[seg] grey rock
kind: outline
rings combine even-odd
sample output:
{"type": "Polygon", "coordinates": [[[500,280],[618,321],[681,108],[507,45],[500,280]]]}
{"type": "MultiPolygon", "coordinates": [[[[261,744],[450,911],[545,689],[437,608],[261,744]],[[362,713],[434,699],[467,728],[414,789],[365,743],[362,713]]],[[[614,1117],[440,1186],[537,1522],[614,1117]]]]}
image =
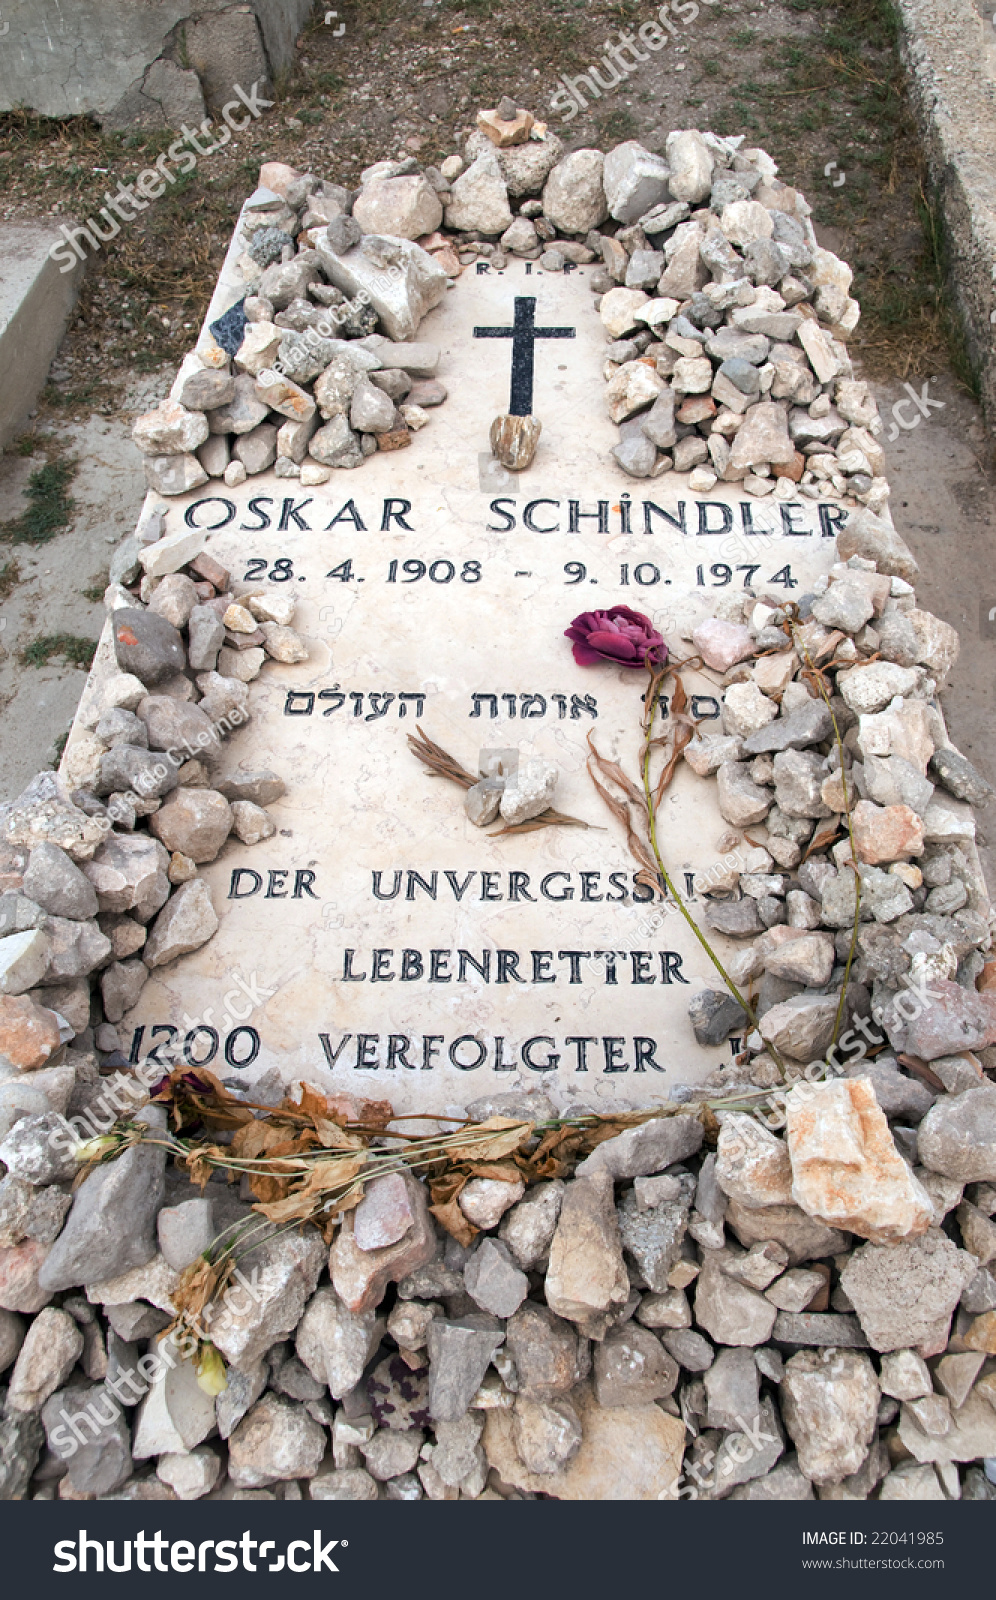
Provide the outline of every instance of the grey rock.
{"type": "Polygon", "coordinates": [[[429,1407],[432,1417],[439,1421],[457,1421],[465,1414],[480,1385],[492,1357],[505,1341],[505,1334],[494,1319],[481,1314],[453,1320],[435,1319],[428,1328],[428,1347],[430,1363],[429,1407]]]}
{"type": "Polygon", "coordinates": [[[751,1349],[744,1347],[731,1347],[722,1349],[706,1370],[704,1382],[708,1403],[706,1426],[723,1430],[732,1430],[757,1417],[759,1409],[759,1386],[760,1376],[751,1349]]]}
{"type": "Polygon", "coordinates": [[[675,396],[672,388],[666,387],[657,397],[649,411],[638,419],[639,425],[648,440],[661,450],[671,449],[677,442],[674,416],[675,396]]]}
{"type": "Polygon", "coordinates": [[[747,897],[740,900],[709,901],[704,918],[709,926],[729,937],[743,938],[752,937],[763,932],[765,926],[760,917],[756,901],[747,897]]]}
{"type": "Polygon", "coordinates": [[[527,1296],[529,1287],[528,1280],[515,1264],[508,1248],[503,1242],[485,1237],[471,1256],[464,1269],[464,1280],[469,1294],[481,1310],[503,1318],[511,1317],[527,1296]]]}
{"type": "Polygon", "coordinates": [[[160,753],[155,753],[143,748],[122,744],[111,749],[100,758],[97,794],[106,795],[134,791],[142,800],[161,798],[177,786],[177,768],[160,753]]]}
{"type": "Polygon", "coordinates": [[[830,809],[821,799],[821,787],[825,775],[822,758],[815,752],[789,748],[778,752],[774,759],[775,792],[777,804],[781,812],[790,816],[818,818],[831,815],[830,809]]]}
{"type": "Polygon", "coordinates": [[[815,1500],[811,1481],[804,1477],[799,1467],[797,1458],[794,1454],[787,1457],[762,1477],[736,1488],[729,1497],[731,1501],[758,1501],[815,1500]]]}
{"type": "Polygon", "coordinates": [[[29,1483],[38,1461],[45,1438],[42,1422],[36,1413],[14,1413],[0,1418],[0,1500],[9,1501],[26,1499],[29,1483]]]}
{"type": "Polygon", "coordinates": [[[500,1224],[500,1236],[521,1268],[527,1271],[536,1267],[547,1258],[559,1216],[564,1189],[563,1181],[556,1180],[537,1185],[528,1190],[525,1198],[507,1211],[500,1224]]]}
{"type": "Polygon", "coordinates": [[[847,1249],[849,1236],[809,1216],[795,1205],[774,1205],[754,1208],[732,1199],[727,1209],[727,1222],[740,1242],[748,1249],[755,1244],[773,1241],[782,1244],[787,1251],[792,1265],[841,1253],[847,1249]]]}
{"type": "Polygon", "coordinates": [[[137,959],[123,962],[114,962],[102,972],[100,981],[101,993],[105,1018],[110,1023],[117,1023],[133,1008],[148,977],[148,970],[143,961],[137,959]]]}
{"type": "Polygon", "coordinates": [[[41,1186],[65,1182],[73,1178],[78,1170],[73,1147],[67,1148],[68,1141],[64,1120],[53,1111],[20,1117],[0,1144],[0,1159],[13,1177],[33,1186],[41,1186]]]}
{"type": "Polygon", "coordinates": [[[298,1326],[295,1338],[297,1353],[309,1373],[337,1399],[351,1392],[359,1383],[368,1361],[375,1351],[383,1328],[383,1322],[374,1312],[354,1313],[349,1310],[332,1287],[326,1286],[313,1295],[298,1326]]]}
{"type": "Polygon", "coordinates": [[[977,1271],[976,1259],[957,1247],[938,1230],[932,1229],[920,1237],[888,1247],[866,1244],[856,1251],[841,1274],[841,1285],[854,1307],[871,1347],[882,1352],[916,1346],[925,1357],[941,1352],[947,1342],[952,1312],[977,1271]]]}
{"type": "Polygon", "coordinates": [[[715,1359],[715,1352],[712,1346],[704,1336],[690,1328],[664,1330],[661,1336],[663,1345],[684,1370],[694,1373],[701,1373],[707,1371],[715,1359]]]}
{"type": "Polygon", "coordinates": [[[773,797],[771,789],[754,783],[748,763],[726,761],[719,767],[717,777],[717,797],[720,811],[724,819],[736,827],[742,827],[762,822],[772,807],[773,797]]]}
{"type": "Polygon", "coordinates": [[[207,413],[211,436],[242,435],[247,434],[264,422],[270,410],[257,396],[255,376],[248,373],[241,373],[234,378],[233,395],[229,401],[207,413]]]}
{"type": "Polygon", "coordinates": [[[546,1306],[527,1300],[507,1324],[507,1345],[502,1354],[513,1363],[519,1392],[537,1399],[546,1399],[568,1392],[587,1374],[587,1342],[569,1322],[559,1317],[546,1306]]]}
{"type": "Polygon", "coordinates": [[[111,834],[85,867],[86,874],[96,889],[101,912],[118,914],[129,912],[139,922],[146,922],[163,906],[169,895],[170,886],[167,874],[168,854],[159,842],[145,835],[125,835],[111,834]]]}
{"type": "Polygon", "coordinates": [[[232,448],[233,459],[242,462],[248,475],[258,475],[272,465],[276,459],[278,427],[271,423],[261,423],[250,431],[238,436],[232,448]]]}
{"type": "Polygon", "coordinates": [[[646,1405],[672,1394],[679,1380],[679,1367],[651,1331],[630,1321],[623,1327],[610,1329],[603,1340],[595,1346],[593,1362],[593,1388],[598,1404],[607,1407],[646,1405]]]}
{"type": "Polygon", "coordinates": [[[682,1242],[686,1231],[690,1206],[690,1195],[686,1203],[666,1202],[648,1209],[642,1207],[633,1190],[623,1195],[617,1208],[621,1240],[625,1251],[631,1256],[645,1282],[651,1290],[662,1294],[668,1287],[669,1273],[680,1255],[682,1242]]]}
{"type": "Polygon", "coordinates": [[[154,685],[183,671],[186,661],[182,638],[175,628],[163,618],[152,612],[127,608],[114,613],[112,617],[115,655],[122,672],[132,674],[148,685],[154,685]]]}
{"type": "Polygon", "coordinates": [[[982,805],[994,790],[970,762],[958,752],[952,749],[935,749],[929,764],[930,770],[946,790],[960,800],[973,805],[982,805]]]}
{"type": "Polygon", "coordinates": [[[48,841],[34,846],[24,878],[24,893],[44,910],[57,916],[75,919],[93,918],[97,911],[97,897],[92,885],[80,869],[63,850],[48,841]]]}
{"type": "Polygon", "coordinates": [[[921,1161],[935,1171],[964,1182],[984,1182],[996,1179],[996,1086],[987,1084],[954,1097],[939,1099],[923,1119],[919,1129],[918,1146],[921,1161]]]}
{"type": "Polygon", "coordinates": [[[198,605],[191,612],[188,624],[188,654],[190,667],[195,671],[214,671],[217,665],[218,653],[225,640],[225,628],[217,614],[210,606],[198,605]]]}
{"type": "Polygon", "coordinates": [[[114,707],[102,715],[95,728],[96,735],[108,748],[121,744],[130,744],[140,747],[147,746],[147,733],[144,725],[134,713],[121,707],[114,707]]]}
{"type": "Polygon", "coordinates": [[[284,781],[271,772],[263,770],[258,772],[238,773],[218,782],[217,789],[229,801],[248,801],[263,807],[268,807],[287,792],[284,781]]]}
{"type": "Polygon", "coordinates": [[[200,1196],[160,1210],[157,1220],[157,1231],[160,1250],[170,1267],[180,1273],[208,1248],[215,1235],[214,1209],[211,1198],[200,1196]]]}
{"type": "Polygon", "coordinates": [[[397,413],[393,402],[385,392],[371,383],[367,378],[361,377],[354,388],[350,408],[350,426],[358,432],[373,433],[388,432],[397,425],[397,413]]]}
{"type": "Polygon", "coordinates": [[[143,961],[150,968],[163,965],[200,947],[217,932],[218,922],[206,885],[201,879],[195,878],[180,886],[157,917],[144,948],[143,961]]]}
{"type": "Polygon", "coordinates": [[[358,466],[364,458],[360,443],[356,435],[351,429],[345,416],[339,414],[314,434],[309,445],[309,454],[313,459],[326,466],[349,468],[358,466]]]}
{"type": "Polygon", "coordinates": [[[576,1178],[587,1177],[598,1171],[606,1171],[616,1180],[659,1172],[697,1152],[701,1146],[703,1135],[702,1125],[695,1116],[681,1115],[653,1119],[600,1144],[576,1169],[576,1178]]]}
{"type": "Polygon", "coordinates": [[[701,1273],[696,1281],[695,1314],[697,1323],[717,1343],[736,1346],[765,1344],[770,1337],[776,1315],[775,1308],[758,1293],[724,1273],[718,1261],[711,1258],[715,1253],[709,1252],[701,1273]]]}
{"type": "Polygon", "coordinates": [[[76,1494],[104,1497],[121,1488],[133,1472],[130,1432],[125,1412],[120,1403],[103,1384],[86,1387],[71,1387],[54,1393],[41,1410],[41,1420],[50,1450],[58,1459],[68,1459],[67,1479],[76,1494]],[[71,1442],[76,1446],[68,1458],[60,1447],[71,1442]],[[71,1430],[66,1420],[67,1415],[77,1423],[78,1432],[71,1430]]]}
{"type": "Polygon", "coordinates": [[[694,996],[689,1004],[688,1011],[697,1042],[703,1046],[717,1046],[735,1032],[742,1032],[746,1023],[746,1014],[742,1007],[728,992],[704,990],[694,996]]]}
{"type": "Polygon", "coordinates": [[[241,1488],[257,1488],[282,1480],[314,1477],[325,1453],[326,1437],[325,1430],[307,1414],[303,1407],[267,1393],[238,1424],[229,1439],[228,1475],[233,1484],[241,1488]]]}
{"type": "Polygon", "coordinates": [[[821,1484],[838,1482],[859,1470],[875,1434],[880,1389],[870,1358],[859,1352],[829,1349],[825,1351],[801,1351],[788,1361],[781,1386],[783,1414],[788,1431],[797,1447],[800,1468],[807,1477],[821,1484]]]}
{"type": "Polygon", "coordinates": [[[774,1324],[773,1339],[778,1343],[814,1347],[867,1348],[868,1343],[856,1318],[842,1313],[821,1313],[803,1312],[795,1313],[780,1311],[774,1324]]]}
{"type": "Polygon", "coordinates": [[[831,714],[823,702],[814,699],[797,711],[776,719],[745,738],[743,742],[745,753],[751,757],[774,752],[805,750],[809,746],[823,742],[832,736],[833,730],[831,714]]]}
{"type": "Polygon", "coordinates": [[[219,1435],[226,1440],[259,1398],[266,1385],[268,1370],[263,1361],[259,1361],[243,1369],[228,1365],[226,1372],[228,1387],[216,1398],[216,1411],[219,1435]]]}
{"type": "MultiPolygon", "coordinates": [[[[82,1284],[104,1281],[150,1261],[156,1254],[155,1220],[164,1196],[165,1149],[153,1145],[138,1145],[128,1149],[114,1161],[91,1172],[78,1189],[66,1225],[50,1251],[39,1273],[40,1286],[52,1292],[82,1284]]],[[[136,1114],[135,1120],[162,1132],[167,1124],[161,1107],[149,1107],[136,1114]]]]}
{"type": "Polygon", "coordinates": [[[196,705],[189,701],[183,701],[171,695],[152,695],[145,697],[139,704],[136,713],[146,728],[149,748],[153,751],[175,751],[179,754],[181,762],[186,759],[198,759],[210,764],[220,758],[221,740],[210,718],[196,705]]]}

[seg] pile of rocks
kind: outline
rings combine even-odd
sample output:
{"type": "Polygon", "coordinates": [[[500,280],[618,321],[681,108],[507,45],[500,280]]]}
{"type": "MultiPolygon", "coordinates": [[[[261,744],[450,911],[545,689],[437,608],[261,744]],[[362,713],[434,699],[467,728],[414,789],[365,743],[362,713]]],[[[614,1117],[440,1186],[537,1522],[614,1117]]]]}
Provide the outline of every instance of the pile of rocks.
{"type": "MultiPolygon", "coordinates": [[[[799,620],[788,637],[777,602],[733,595],[691,632],[692,645],[711,672],[722,674],[722,734],[697,733],[683,756],[701,777],[715,776],[719,811],[736,830],[716,844],[739,852],[697,883],[705,920],[717,933],[746,942],[727,964],[737,986],[755,985],[758,1030],[749,1034],[745,1056],[719,1074],[723,1080],[769,1085],[782,1082],[784,1060],[805,1065],[822,1057],[830,1045],[854,931],[856,883],[860,881],[860,918],[845,1000],[846,1029],[878,1020],[885,1035],[870,1036],[919,1062],[933,1062],[931,1081],[967,1087],[996,1064],[996,1003],[975,990],[991,982],[983,953],[990,945],[989,904],[976,852],[973,806],[989,798],[991,788],[951,743],[936,698],[958,654],[958,635],[947,623],[918,607],[910,581],[917,568],[891,524],[866,509],[853,513],[837,539],[838,563],[797,601],[799,620]],[[813,668],[822,667],[830,690],[829,706],[815,693],[813,668]],[[942,1063],[978,1046],[981,1056],[946,1066],[942,1063]],[[846,824],[850,809],[855,855],[846,824]]],[[[694,999],[691,1012],[697,1039],[713,1045],[746,1025],[745,1013],[728,994],[707,991],[694,999]]],[[[891,1111],[885,1079],[907,1082],[891,1054],[877,1057],[874,1070],[891,1111]]],[[[854,1052],[858,1035],[851,1032],[845,1054],[854,1052]]]]}
{"type": "MultiPolygon", "coordinates": [[[[26,1114],[0,1144],[0,1366],[6,1373],[1,1493],[7,1498],[222,1499],[926,1499],[996,1496],[996,1279],[996,1089],[990,1083],[954,1094],[911,1083],[902,1112],[919,1154],[903,1159],[876,1098],[875,1077],[795,1088],[784,1141],[741,1112],[723,1114],[716,1150],[705,1150],[701,1120],[685,1112],[634,1127],[600,1144],[570,1176],[533,1185],[473,1177],[458,1195],[466,1246],[438,1227],[421,1181],[400,1173],[374,1179],[327,1248],[314,1228],[295,1235],[267,1226],[241,1261],[238,1284],[204,1320],[227,1368],[225,1388],[202,1380],[166,1337],[179,1276],[218,1232],[252,1215],[223,1180],[197,1198],[160,1146],[135,1147],[86,1178],[69,1204],[72,1159],[52,1137],[52,1117],[26,1114]]],[[[556,1109],[542,1094],[511,1094],[468,1106],[469,1114],[548,1118],[556,1109]]],[[[340,1095],[338,1110],[362,1118],[365,1108],[340,1095]]],[[[166,1126],[162,1107],[141,1114],[155,1128],[166,1126]]]]}
{"type": "Polygon", "coordinates": [[[183,362],[169,398],[137,420],[132,435],[144,456],[149,487],[161,495],[181,495],[216,477],[232,487],[267,470],[310,486],[328,482],[332,468],[354,468],[375,452],[402,449],[429,420],[429,409],[446,401],[446,388],[434,378],[440,350],[414,340],[420,320],[442,297],[458,264],[431,255],[402,230],[442,218],[442,207],[426,177],[418,177],[412,203],[376,208],[379,168],[368,169],[358,195],[276,162],[261,168],[260,187],[242,212],[232,252],[246,292],[213,323],[183,362]]]}
{"type": "Polygon", "coordinates": [[[184,362],[169,400],[139,419],[134,430],[153,490],[182,494],[215,477],[234,485],[267,469],[312,486],[378,452],[406,447],[447,393],[435,377],[440,351],[415,339],[420,321],[465,267],[482,260],[500,272],[508,255],[536,261],[544,272],[601,262],[589,280],[608,336],[606,401],[621,434],[613,458],[632,477],[689,472],[691,489],[702,493],[719,481],[738,481],[750,494],[787,499],[800,494],[881,510],[888,497],[877,408],[866,384],[854,378],[845,342],[860,318],[849,266],[817,244],[804,196],[782,182],[768,153],[697,129],[671,132],[661,156],[630,140],[608,151],[571,151],[541,125],[489,123],[484,112],[464,151],[423,170],[413,157],[365,169],[356,192],[274,162],[261,168],[261,187],[243,210],[232,254],[247,292],[211,326],[184,362]],[[513,129],[520,142],[501,145],[502,127],[513,129]]]}
{"type": "Polygon", "coordinates": [[[208,535],[199,529],[162,536],[163,513],[152,504],[115,558],[116,579],[106,593],[112,643],[88,688],[59,774],[41,773],[20,797],[0,811],[0,1133],[26,1113],[75,1113],[95,1090],[97,1047],[105,1067],[125,1063],[115,1025],[132,1009],[151,971],[200,947],[216,932],[219,923],[198,867],[215,859],[230,834],[247,846],[272,836],[276,827],[266,808],[286,791],[272,771],[226,773],[230,737],[249,722],[248,687],[269,660],[292,664],[307,658],[307,648],[292,627],[294,600],[283,589],[242,584],[236,600],[228,572],[203,549],[208,535]]]}

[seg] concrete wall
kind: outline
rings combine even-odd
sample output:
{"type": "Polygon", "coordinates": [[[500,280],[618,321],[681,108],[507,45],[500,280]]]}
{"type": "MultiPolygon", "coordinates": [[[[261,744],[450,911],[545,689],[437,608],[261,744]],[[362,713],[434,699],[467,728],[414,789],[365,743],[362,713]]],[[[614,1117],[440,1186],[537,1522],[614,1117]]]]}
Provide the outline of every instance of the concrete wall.
{"type": "Polygon", "coordinates": [[[238,81],[248,89],[254,80],[269,81],[292,63],[296,37],[313,12],[313,0],[99,0],[3,0],[3,20],[10,25],[0,47],[0,111],[20,106],[54,117],[93,113],[107,126],[175,126],[210,107],[238,81]]]}
{"type": "Polygon", "coordinates": [[[990,426],[996,427],[996,156],[996,31],[990,19],[993,3],[980,0],[896,0],[904,29],[904,51],[914,107],[920,124],[936,202],[944,224],[950,255],[952,286],[966,332],[970,357],[979,377],[983,404],[990,426]]]}
{"type": "Polygon", "coordinates": [[[49,257],[49,249],[62,236],[53,224],[5,224],[0,227],[0,363],[3,381],[0,387],[0,451],[21,431],[41,391],[73,307],[83,269],[79,262],[73,272],[60,273],[58,264],[49,257]]]}

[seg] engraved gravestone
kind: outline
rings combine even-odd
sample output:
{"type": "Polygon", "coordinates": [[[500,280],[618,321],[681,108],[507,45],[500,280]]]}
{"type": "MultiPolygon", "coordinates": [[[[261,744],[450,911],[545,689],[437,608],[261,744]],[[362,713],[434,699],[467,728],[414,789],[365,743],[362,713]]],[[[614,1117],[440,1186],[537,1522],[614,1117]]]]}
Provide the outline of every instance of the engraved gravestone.
{"type": "MultiPolygon", "coordinates": [[[[267,1069],[391,1098],[400,1110],[436,1110],[525,1081],[611,1102],[666,1099],[674,1084],[694,1082],[730,1056],[730,1044],[704,1049],[694,1042],[687,1003],[716,976],[683,919],[635,881],[638,867],[587,774],[588,739],[636,778],[645,673],[609,665],[580,669],[563,634],[576,613],[623,603],[648,614],[680,658],[683,638],[724,589],[800,595],[831,562],[842,508],[827,501],[754,499],[733,482],[696,495],[684,474],[629,480],[609,455],[617,436],[604,405],[604,336],[584,269],[552,274],[513,259],[504,271],[466,271],[419,327],[418,339],[438,344],[449,398],[407,450],[378,454],[316,489],[265,472],[232,489],[217,480],[170,502],[166,529],[211,528],[208,550],[233,573],[235,595],[262,584],[294,595],[308,662],[270,666],[248,689],[252,722],[227,745],[225,772],[273,769],[288,789],[270,809],[277,833],[250,848],[232,837],[202,873],[221,925],[199,951],[154,971],[118,1032],[134,1059],[154,1048],[251,1080],[267,1069]],[[430,775],[407,745],[418,726],[474,776],[541,756],[559,767],[555,808],[588,824],[497,837],[468,820],[460,787],[430,775]],[[535,463],[524,475],[480,473],[492,419],[507,408],[544,424],[535,463]]],[[[660,811],[659,840],[673,880],[687,890],[693,874],[715,866],[725,825],[710,784],[681,763],[660,811]]],[[[692,714],[719,729],[719,678],[703,669],[684,673],[692,714]]],[[[218,317],[236,296],[222,283],[209,316],[218,317]]]]}

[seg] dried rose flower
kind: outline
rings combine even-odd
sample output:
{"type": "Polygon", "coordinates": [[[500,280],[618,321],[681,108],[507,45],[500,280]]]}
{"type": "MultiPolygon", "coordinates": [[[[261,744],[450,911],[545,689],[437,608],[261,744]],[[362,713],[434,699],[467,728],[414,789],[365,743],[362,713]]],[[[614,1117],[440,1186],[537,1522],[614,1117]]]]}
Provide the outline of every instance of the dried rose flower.
{"type": "Polygon", "coordinates": [[[579,666],[591,666],[605,660],[624,667],[660,669],[667,658],[667,647],[648,617],[625,606],[616,606],[609,609],[583,613],[575,618],[564,635],[573,641],[574,659],[579,666]]]}

